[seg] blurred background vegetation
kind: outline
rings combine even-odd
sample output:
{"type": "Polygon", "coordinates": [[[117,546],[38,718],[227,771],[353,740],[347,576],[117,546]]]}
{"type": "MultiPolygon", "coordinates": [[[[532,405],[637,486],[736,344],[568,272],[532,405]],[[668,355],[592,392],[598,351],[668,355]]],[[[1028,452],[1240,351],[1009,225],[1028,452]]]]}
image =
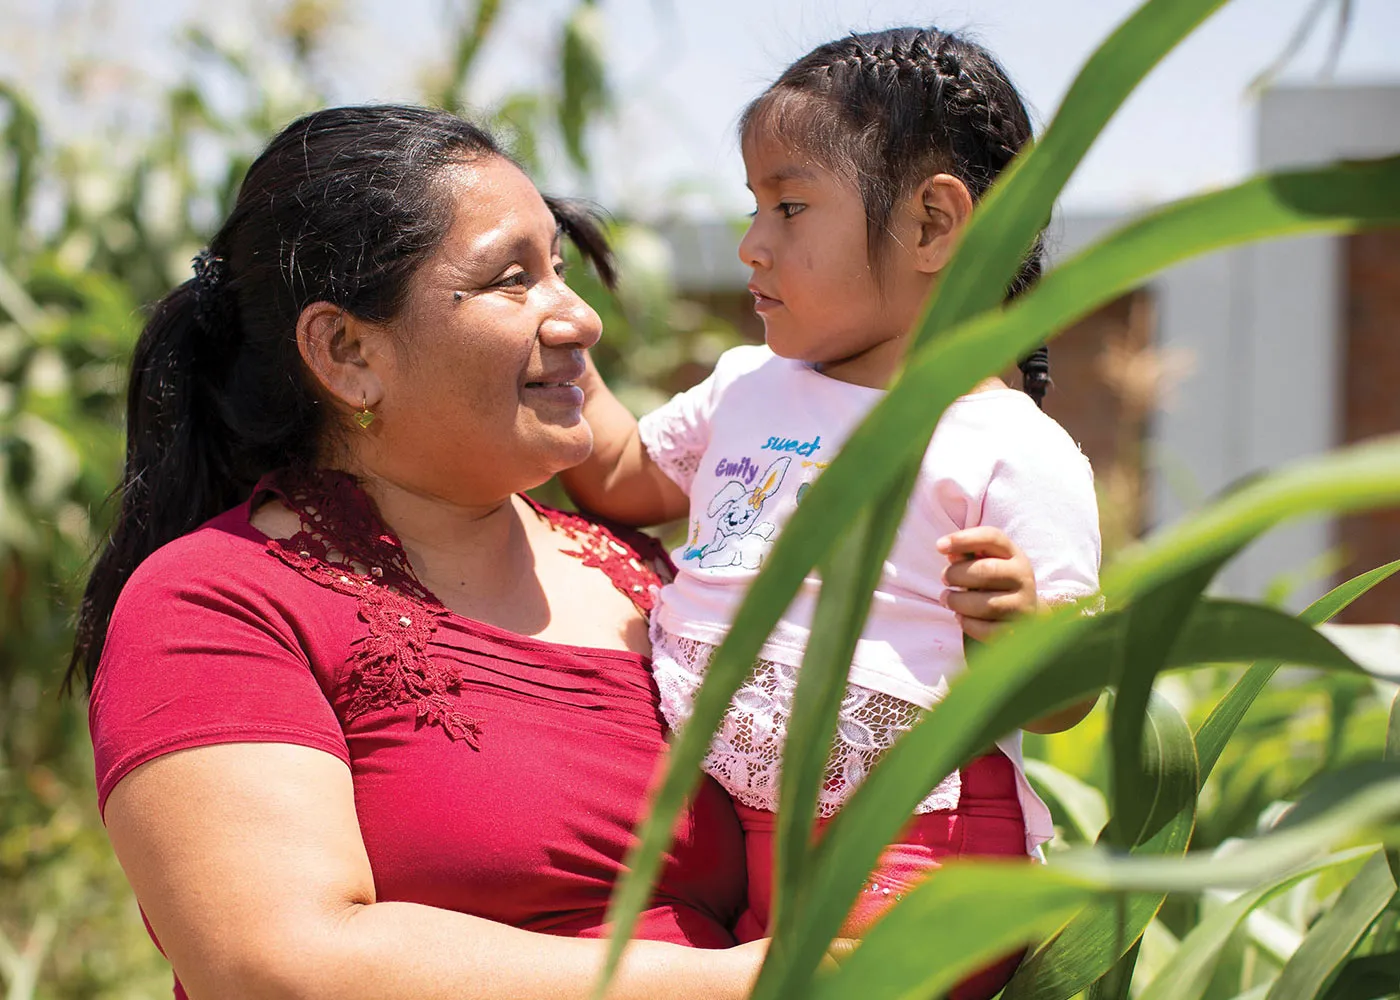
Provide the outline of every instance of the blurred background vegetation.
{"type": "MultiPolygon", "coordinates": [[[[0,79],[0,615],[0,984],[7,999],[169,996],[170,969],[151,945],[96,813],[84,698],[60,693],[76,600],[89,558],[104,529],[107,497],[121,467],[123,369],[148,305],[189,275],[189,261],[225,210],[252,156],[287,120],[326,102],[314,64],[328,24],[342,12],[335,0],[286,0],[276,25],[249,49],[233,48],[195,28],[181,36],[184,79],[167,89],[150,135],[101,134],[59,142],[15,81],[0,79]]],[[[1380,755],[1391,692],[1356,677],[1300,675],[1264,693],[1205,790],[1195,847],[1206,850],[1255,830],[1311,777],[1344,761],[1380,755]]],[[[471,69],[501,14],[499,0],[481,0],[459,21],[449,59],[426,72],[422,100],[464,111],[493,125],[537,178],[561,168],[586,178],[591,171],[588,131],[610,107],[605,47],[594,2],[576,2],[561,23],[548,83],[480,108],[471,102],[471,69]],[[563,165],[544,159],[561,149],[563,165]]],[[[704,304],[677,298],[660,235],[635,219],[612,222],[624,284],[614,297],[580,268],[572,279],[603,316],[607,334],[595,357],[619,396],[640,412],[694,381],[739,334],[704,304]]],[[[1030,739],[1035,779],[1053,794],[1064,843],[1092,841],[1104,815],[1103,715],[1097,713],[1074,733],[1030,739]]],[[[1308,880],[1246,921],[1210,996],[1233,996],[1277,969],[1344,879],[1308,880]]],[[[1209,896],[1172,901],[1144,943],[1143,965],[1158,961],[1218,901],[1209,896]]],[[[1225,670],[1164,681],[1165,691],[1196,726],[1235,675],[1225,670]]]]}

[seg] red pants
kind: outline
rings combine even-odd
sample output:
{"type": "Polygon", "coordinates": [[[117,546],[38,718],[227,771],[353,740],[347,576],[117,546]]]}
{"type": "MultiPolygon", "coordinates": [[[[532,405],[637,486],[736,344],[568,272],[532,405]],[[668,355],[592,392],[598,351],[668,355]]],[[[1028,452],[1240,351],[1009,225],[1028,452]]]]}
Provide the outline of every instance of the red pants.
{"type": "MultiPolygon", "coordinates": [[[[937,870],[944,859],[965,856],[1026,856],[1024,820],[1019,802],[1014,767],[1005,755],[996,750],[972,761],[961,770],[961,791],[958,809],[915,815],[902,831],[898,840],[884,851],[841,930],[842,937],[861,937],[901,895],[937,870]]],[[[741,943],[766,936],[772,900],[774,814],[735,804],[745,835],[748,872],[748,908],[738,921],[734,932],[741,943]]],[[[1005,987],[1025,953],[1020,951],[962,981],[950,994],[950,1000],[988,1000],[1005,987]]],[[[820,836],[827,822],[819,819],[814,834],[820,836]]]]}

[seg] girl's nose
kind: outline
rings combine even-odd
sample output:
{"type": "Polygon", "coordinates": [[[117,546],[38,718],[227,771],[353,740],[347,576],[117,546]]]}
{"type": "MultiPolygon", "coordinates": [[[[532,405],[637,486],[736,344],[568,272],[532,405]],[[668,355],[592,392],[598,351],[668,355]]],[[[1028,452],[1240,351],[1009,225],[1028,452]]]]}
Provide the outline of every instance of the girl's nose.
{"type": "Polygon", "coordinates": [[[738,254],[742,263],[754,269],[771,267],[771,256],[760,233],[756,220],[751,222],[738,247],[738,254]]]}

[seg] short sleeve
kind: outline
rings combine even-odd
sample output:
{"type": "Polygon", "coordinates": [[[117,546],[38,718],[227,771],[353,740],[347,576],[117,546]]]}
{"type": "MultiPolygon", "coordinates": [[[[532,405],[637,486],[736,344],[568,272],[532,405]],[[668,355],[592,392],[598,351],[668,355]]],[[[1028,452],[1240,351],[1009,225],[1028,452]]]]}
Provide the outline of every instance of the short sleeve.
{"type": "Polygon", "coordinates": [[[693,388],[678,394],[661,407],[639,419],[639,436],[650,457],[667,476],[688,494],[694,477],[710,439],[710,421],[714,405],[719,374],[715,372],[693,388]]]}
{"type": "Polygon", "coordinates": [[[117,783],[138,766],[164,754],[200,746],[238,742],[285,742],[321,749],[349,763],[349,754],[340,724],[297,639],[296,628],[277,611],[278,603],[260,591],[255,578],[241,582],[237,569],[214,573],[208,567],[221,565],[187,536],[150,557],[127,582],[113,613],[89,706],[100,810],[117,783]]]}
{"type": "Polygon", "coordinates": [[[639,436],[650,457],[667,476],[688,494],[697,470],[711,439],[712,420],[724,394],[735,380],[772,360],[774,356],[765,345],[745,345],[725,351],[719,358],[711,375],[694,387],[673,397],[668,403],[641,418],[639,422],[639,436]]]}
{"type": "Polygon", "coordinates": [[[1051,604],[1080,599],[1098,593],[1101,543],[1098,509],[1091,466],[1065,431],[1047,417],[1033,432],[1024,436],[995,463],[983,503],[981,523],[998,527],[1024,552],[1033,567],[1039,598],[1051,604]]]}

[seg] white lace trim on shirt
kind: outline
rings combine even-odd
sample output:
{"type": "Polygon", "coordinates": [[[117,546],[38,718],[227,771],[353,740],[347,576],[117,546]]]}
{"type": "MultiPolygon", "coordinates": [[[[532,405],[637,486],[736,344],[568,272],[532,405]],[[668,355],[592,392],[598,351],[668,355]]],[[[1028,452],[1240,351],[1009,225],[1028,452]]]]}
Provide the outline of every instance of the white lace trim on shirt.
{"type": "MultiPolygon", "coordinates": [[[[736,693],[702,765],[734,799],[751,808],[777,812],[781,757],[797,679],[797,667],[760,658],[751,677],[736,693]]],[[[884,753],[921,718],[923,710],[908,701],[855,684],[848,684],[840,709],[835,740],[818,797],[818,815],[826,818],[836,813],[884,753]]],[[[653,670],[660,696],[660,707],[671,729],[678,730],[689,718],[707,665],[716,647],[702,641],[674,636],[652,622],[653,670]]],[[[960,798],[960,772],[954,771],[917,805],[916,813],[956,809],[960,798]]]]}
{"type": "Polygon", "coordinates": [[[661,417],[664,409],[643,416],[639,421],[639,437],[650,457],[665,475],[688,493],[704,453],[703,449],[683,450],[675,447],[661,417]]]}

